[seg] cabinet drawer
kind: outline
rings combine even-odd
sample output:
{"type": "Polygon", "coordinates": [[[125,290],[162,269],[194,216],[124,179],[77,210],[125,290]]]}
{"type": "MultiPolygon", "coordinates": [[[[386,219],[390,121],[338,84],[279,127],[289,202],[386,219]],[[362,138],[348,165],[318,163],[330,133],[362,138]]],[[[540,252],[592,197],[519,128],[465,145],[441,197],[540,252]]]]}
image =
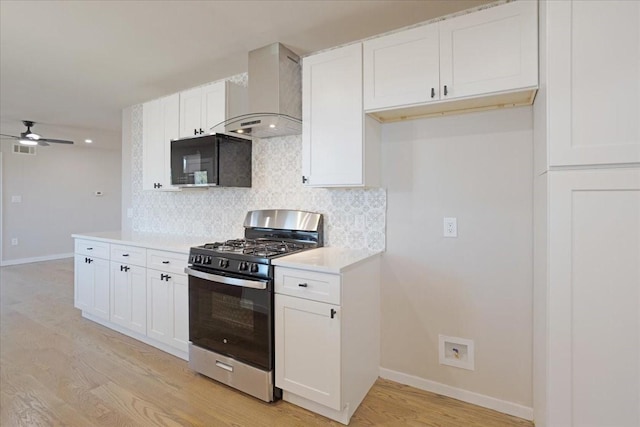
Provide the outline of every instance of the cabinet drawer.
{"type": "Polygon", "coordinates": [[[75,239],[75,253],[88,256],[91,256],[104,259],[109,259],[110,244],[105,242],[94,241],[81,239],[75,239]]]}
{"type": "Polygon", "coordinates": [[[340,299],[341,292],[339,275],[328,274],[280,267],[275,267],[275,292],[316,301],[325,302],[335,304],[340,304],[340,299]]]}
{"type": "Polygon", "coordinates": [[[111,261],[114,261],[124,263],[131,264],[143,267],[147,266],[146,265],[146,249],[141,247],[118,245],[112,244],[110,253],[111,257],[111,261]]]}
{"type": "Polygon", "coordinates": [[[159,270],[172,273],[185,275],[184,270],[188,263],[188,254],[164,251],[153,250],[149,249],[147,252],[147,268],[159,270]]]}

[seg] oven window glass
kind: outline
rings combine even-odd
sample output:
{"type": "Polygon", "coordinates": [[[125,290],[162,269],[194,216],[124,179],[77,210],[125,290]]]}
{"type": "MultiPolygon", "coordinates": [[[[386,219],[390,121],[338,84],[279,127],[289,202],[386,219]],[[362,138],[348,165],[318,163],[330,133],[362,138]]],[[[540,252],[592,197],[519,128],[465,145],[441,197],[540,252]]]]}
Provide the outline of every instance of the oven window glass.
{"type": "Polygon", "coordinates": [[[268,290],[261,290],[225,284],[189,276],[189,315],[190,341],[195,345],[225,355],[254,366],[269,370],[273,368],[272,351],[272,293],[268,290]]]}

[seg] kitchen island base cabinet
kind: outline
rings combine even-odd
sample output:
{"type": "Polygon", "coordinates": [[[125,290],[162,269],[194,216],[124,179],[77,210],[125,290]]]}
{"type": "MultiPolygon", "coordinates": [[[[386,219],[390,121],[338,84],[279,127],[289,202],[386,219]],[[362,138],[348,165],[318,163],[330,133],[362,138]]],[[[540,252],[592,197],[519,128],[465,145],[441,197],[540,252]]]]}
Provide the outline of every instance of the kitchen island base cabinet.
{"type": "Polygon", "coordinates": [[[188,361],[188,279],[183,269],[187,266],[188,253],[159,250],[143,246],[123,245],[121,240],[111,239],[90,240],[74,235],[75,240],[74,306],[82,311],[82,317],[188,361]]]}
{"type": "Polygon", "coordinates": [[[379,256],[373,256],[341,269],[334,274],[325,272],[312,266],[307,269],[275,266],[275,322],[276,386],[282,389],[284,400],[344,424],[348,424],[350,419],[378,377],[380,357],[380,305],[379,256]]]}

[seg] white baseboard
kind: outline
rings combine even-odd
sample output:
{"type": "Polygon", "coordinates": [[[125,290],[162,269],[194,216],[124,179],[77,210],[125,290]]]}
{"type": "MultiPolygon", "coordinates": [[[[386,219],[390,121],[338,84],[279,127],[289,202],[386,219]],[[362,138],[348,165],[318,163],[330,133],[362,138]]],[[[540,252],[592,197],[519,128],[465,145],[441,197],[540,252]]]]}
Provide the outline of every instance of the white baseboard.
{"type": "Polygon", "coordinates": [[[528,407],[515,403],[502,400],[488,396],[433,381],[380,367],[380,377],[420,389],[449,397],[507,414],[531,421],[533,420],[533,408],[528,407]]]}
{"type": "Polygon", "coordinates": [[[51,255],[36,257],[16,259],[10,260],[0,261],[0,266],[4,267],[5,266],[17,265],[44,261],[48,261],[62,259],[67,258],[71,258],[75,255],[72,253],[68,253],[62,254],[51,255]]]}

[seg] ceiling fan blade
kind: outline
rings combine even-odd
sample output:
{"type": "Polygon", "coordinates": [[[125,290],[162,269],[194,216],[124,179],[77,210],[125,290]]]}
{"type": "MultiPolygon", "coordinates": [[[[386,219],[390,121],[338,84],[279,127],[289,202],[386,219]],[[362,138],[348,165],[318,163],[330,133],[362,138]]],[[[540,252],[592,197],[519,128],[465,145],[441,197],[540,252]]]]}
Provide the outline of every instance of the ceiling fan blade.
{"type": "Polygon", "coordinates": [[[0,134],[0,137],[6,138],[19,139],[21,138],[18,136],[4,134],[0,134]]]}
{"type": "Polygon", "coordinates": [[[41,138],[37,141],[42,142],[58,143],[67,144],[74,144],[74,141],[68,140],[55,139],[45,138],[41,138]]]}
{"type": "Polygon", "coordinates": [[[48,146],[51,144],[49,144],[43,140],[41,139],[37,141],[39,146],[48,146]]]}

